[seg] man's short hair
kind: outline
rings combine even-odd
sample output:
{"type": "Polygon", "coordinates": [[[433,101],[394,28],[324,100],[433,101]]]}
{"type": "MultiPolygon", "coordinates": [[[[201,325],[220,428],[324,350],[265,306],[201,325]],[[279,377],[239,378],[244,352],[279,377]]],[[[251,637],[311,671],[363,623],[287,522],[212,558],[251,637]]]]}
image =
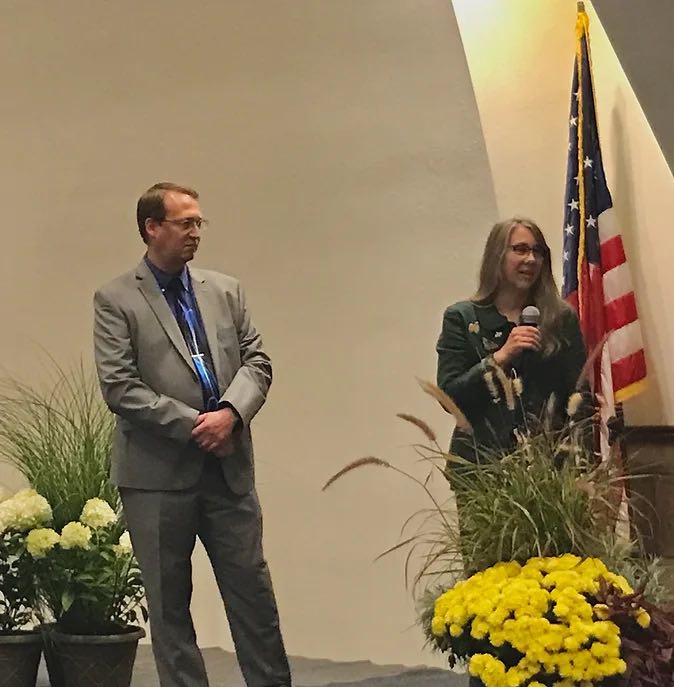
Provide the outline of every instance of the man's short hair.
{"type": "Polygon", "coordinates": [[[169,182],[159,182],[152,186],[142,194],[138,201],[136,214],[139,231],[143,241],[148,244],[145,226],[147,219],[153,219],[160,222],[166,219],[166,211],[164,203],[164,197],[167,192],[174,192],[184,194],[198,200],[199,196],[198,192],[192,188],[169,182]]]}

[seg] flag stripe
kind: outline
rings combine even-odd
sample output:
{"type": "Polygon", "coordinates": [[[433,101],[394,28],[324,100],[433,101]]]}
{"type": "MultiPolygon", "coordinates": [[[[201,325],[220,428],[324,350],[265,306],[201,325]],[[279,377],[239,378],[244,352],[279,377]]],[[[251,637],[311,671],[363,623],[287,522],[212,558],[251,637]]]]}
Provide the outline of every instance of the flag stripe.
{"type": "Polygon", "coordinates": [[[615,215],[613,208],[609,208],[600,214],[598,219],[599,235],[600,241],[603,242],[607,241],[615,236],[620,235],[619,227],[615,215]]]}
{"type": "Polygon", "coordinates": [[[643,342],[639,322],[635,321],[623,327],[616,331],[610,333],[607,344],[611,360],[618,360],[635,353],[643,348],[643,342]]]}
{"type": "Polygon", "coordinates": [[[647,387],[647,383],[646,379],[647,369],[644,369],[644,377],[638,381],[626,386],[615,392],[614,397],[615,403],[623,403],[633,397],[643,392],[647,387]]]}
{"type": "Polygon", "coordinates": [[[638,319],[634,293],[631,292],[621,297],[610,302],[605,305],[606,325],[608,331],[619,329],[638,319]]]}
{"type": "Polygon", "coordinates": [[[631,276],[627,263],[626,262],[603,274],[603,284],[604,296],[607,302],[617,299],[633,291],[631,276]]]}
{"type": "Polygon", "coordinates": [[[622,239],[620,235],[616,235],[602,242],[600,247],[601,259],[601,266],[603,271],[607,272],[626,262],[626,258],[623,245],[622,239]]]}
{"type": "Polygon", "coordinates": [[[646,375],[646,363],[643,349],[628,356],[612,362],[611,368],[614,388],[619,390],[628,387],[636,380],[642,380],[646,375]]]}

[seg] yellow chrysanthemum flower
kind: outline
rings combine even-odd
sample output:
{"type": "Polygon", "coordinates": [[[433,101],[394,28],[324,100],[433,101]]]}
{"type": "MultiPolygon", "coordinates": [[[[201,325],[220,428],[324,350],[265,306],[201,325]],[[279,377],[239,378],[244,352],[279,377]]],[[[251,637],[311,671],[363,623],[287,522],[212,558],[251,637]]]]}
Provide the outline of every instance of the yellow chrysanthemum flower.
{"type": "Polygon", "coordinates": [[[632,594],[634,591],[625,578],[621,576],[611,572],[606,572],[603,576],[606,580],[615,586],[624,594],[632,594]]]}
{"type": "MultiPolygon", "coordinates": [[[[597,592],[602,578],[625,591],[630,587],[623,578],[610,572],[600,560],[567,554],[559,557],[532,558],[523,565],[514,562],[500,563],[457,584],[437,598],[431,628],[436,636],[451,639],[467,632],[475,639],[488,641],[493,647],[510,646],[524,656],[518,665],[507,667],[492,655],[476,655],[470,658],[470,673],[479,677],[487,687],[519,687],[538,674],[560,675],[560,687],[589,687],[607,677],[622,673],[624,664],[620,658],[620,632],[618,626],[608,620],[607,607],[589,602],[587,597],[597,592]]],[[[634,616],[636,621],[646,627],[650,619],[645,610],[641,609],[634,616]]]]}
{"type": "Polygon", "coordinates": [[[463,634],[463,629],[461,625],[455,624],[451,624],[449,627],[449,632],[452,637],[457,637],[463,634]]]}
{"type": "Polygon", "coordinates": [[[506,683],[505,679],[506,673],[505,665],[499,660],[488,654],[475,654],[470,658],[469,665],[469,671],[472,676],[479,677],[486,687],[505,687],[506,683]]]}
{"type": "Polygon", "coordinates": [[[651,620],[650,615],[645,610],[640,608],[637,612],[635,617],[636,621],[642,628],[646,628],[650,626],[651,620]]]}

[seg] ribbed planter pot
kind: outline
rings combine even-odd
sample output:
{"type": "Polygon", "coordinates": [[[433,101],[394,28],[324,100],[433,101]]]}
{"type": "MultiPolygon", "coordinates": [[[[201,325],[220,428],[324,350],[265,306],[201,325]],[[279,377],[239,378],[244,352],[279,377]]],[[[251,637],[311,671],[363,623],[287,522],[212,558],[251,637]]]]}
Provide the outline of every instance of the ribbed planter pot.
{"type": "Polygon", "coordinates": [[[64,633],[50,626],[46,631],[48,640],[45,644],[45,657],[52,687],[130,687],[138,643],[145,635],[143,628],[131,627],[124,633],[108,635],[79,635],[64,633]]]}
{"type": "Polygon", "coordinates": [[[0,635],[0,687],[35,687],[37,675],[42,649],[42,635],[38,632],[26,632],[9,635],[0,635]]]}

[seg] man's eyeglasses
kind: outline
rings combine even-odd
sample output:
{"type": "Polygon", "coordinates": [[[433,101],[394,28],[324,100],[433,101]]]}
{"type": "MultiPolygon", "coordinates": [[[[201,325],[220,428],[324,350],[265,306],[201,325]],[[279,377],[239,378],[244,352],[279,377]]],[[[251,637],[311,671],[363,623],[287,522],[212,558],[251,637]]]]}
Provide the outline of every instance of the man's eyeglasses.
{"type": "Polygon", "coordinates": [[[526,257],[531,253],[536,260],[543,260],[547,254],[547,251],[545,247],[538,245],[531,246],[525,243],[519,243],[510,246],[511,250],[519,257],[526,257]]]}
{"type": "Polygon", "coordinates": [[[161,220],[161,223],[167,223],[172,224],[184,231],[189,231],[193,226],[202,231],[207,230],[209,223],[207,219],[199,217],[187,217],[189,218],[173,219],[167,219],[161,220]]]}

